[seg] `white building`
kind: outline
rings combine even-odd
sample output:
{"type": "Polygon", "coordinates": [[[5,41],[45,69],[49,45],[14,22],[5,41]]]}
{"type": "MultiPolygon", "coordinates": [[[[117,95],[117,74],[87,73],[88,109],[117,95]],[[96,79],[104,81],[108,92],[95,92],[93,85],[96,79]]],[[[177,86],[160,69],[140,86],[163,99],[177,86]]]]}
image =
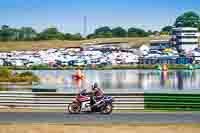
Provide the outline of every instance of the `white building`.
{"type": "Polygon", "coordinates": [[[150,43],[150,49],[153,50],[163,50],[167,48],[171,48],[172,47],[169,41],[170,40],[151,40],[150,43]]]}
{"type": "Polygon", "coordinates": [[[198,47],[199,41],[198,42],[199,33],[197,28],[187,27],[184,27],[180,28],[174,28],[172,38],[172,42],[177,49],[180,50],[188,51],[193,50],[198,47]]]}

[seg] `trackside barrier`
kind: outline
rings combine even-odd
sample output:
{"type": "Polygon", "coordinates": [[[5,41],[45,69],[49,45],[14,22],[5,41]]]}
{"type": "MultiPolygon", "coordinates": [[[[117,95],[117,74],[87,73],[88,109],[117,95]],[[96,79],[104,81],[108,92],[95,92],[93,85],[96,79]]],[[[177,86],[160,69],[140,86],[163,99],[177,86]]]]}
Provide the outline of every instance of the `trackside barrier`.
{"type": "MultiPolygon", "coordinates": [[[[0,92],[0,107],[3,108],[9,108],[13,109],[17,108],[30,109],[66,109],[69,103],[71,103],[74,98],[75,98],[76,94],[74,93],[52,93],[50,92],[46,93],[42,93],[34,92],[36,93],[18,92],[0,92]]],[[[136,93],[107,93],[106,95],[112,96],[114,98],[114,102],[113,105],[115,110],[144,110],[144,93],[142,92],[138,92],[136,93]]]]}
{"type": "MultiPolygon", "coordinates": [[[[114,99],[114,103],[113,103],[115,111],[116,110],[170,110],[191,111],[200,111],[200,94],[176,94],[152,93],[136,92],[134,93],[107,93],[106,95],[112,96],[114,99]]],[[[66,109],[69,103],[71,103],[74,98],[75,98],[76,94],[74,93],[53,93],[55,92],[42,93],[34,92],[36,93],[16,92],[0,92],[0,108],[8,108],[13,109],[17,108],[28,109],[66,109]]]]}
{"type": "Polygon", "coordinates": [[[154,110],[168,110],[185,111],[200,111],[200,94],[180,94],[182,93],[177,94],[167,93],[169,94],[157,93],[144,93],[144,97],[145,109],[154,110]]]}

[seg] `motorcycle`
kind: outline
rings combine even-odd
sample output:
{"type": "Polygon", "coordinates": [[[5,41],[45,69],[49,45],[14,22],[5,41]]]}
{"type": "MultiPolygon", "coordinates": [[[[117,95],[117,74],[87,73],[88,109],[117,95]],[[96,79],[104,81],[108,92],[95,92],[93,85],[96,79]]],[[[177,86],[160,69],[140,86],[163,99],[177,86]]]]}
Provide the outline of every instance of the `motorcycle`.
{"type": "Polygon", "coordinates": [[[113,108],[112,104],[113,100],[112,97],[108,96],[105,96],[99,100],[93,105],[91,105],[91,98],[90,94],[85,91],[87,90],[85,90],[81,91],[76,97],[74,101],[73,99],[73,102],[68,105],[68,112],[71,114],[78,114],[82,112],[89,112],[87,113],[94,112],[100,112],[102,114],[109,114],[111,113],[113,108]]]}

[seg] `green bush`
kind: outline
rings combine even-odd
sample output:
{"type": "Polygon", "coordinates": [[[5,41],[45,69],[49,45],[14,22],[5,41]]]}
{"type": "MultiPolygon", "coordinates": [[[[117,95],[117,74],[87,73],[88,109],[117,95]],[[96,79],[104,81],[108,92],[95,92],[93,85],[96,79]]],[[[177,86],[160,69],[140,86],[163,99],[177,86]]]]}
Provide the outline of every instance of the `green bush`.
{"type": "Polygon", "coordinates": [[[38,82],[39,80],[40,79],[34,76],[33,77],[29,76],[21,77],[15,76],[17,77],[13,77],[9,79],[9,82],[29,82],[31,84],[33,82],[38,82]]]}
{"type": "Polygon", "coordinates": [[[31,72],[25,72],[18,74],[19,77],[32,76],[36,76],[31,72]]]}
{"type": "Polygon", "coordinates": [[[29,72],[17,73],[13,75],[12,72],[12,71],[5,67],[6,68],[1,68],[0,71],[0,82],[28,82],[30,83],[35,82],[39,82],[39,78],[31,72],[29,72]]]}
{"type": "Polygon", "coordinates": [[[0,91],[8,91],[8,88],[0,88],[0,91]]]}
{"type": "Polygon", "coordinates": [[[2,68],[4,69],[0,69],[0,77],[2,77],[9,78],[12,74],[11,70],[10,70],[6,68],[2,68]]]}

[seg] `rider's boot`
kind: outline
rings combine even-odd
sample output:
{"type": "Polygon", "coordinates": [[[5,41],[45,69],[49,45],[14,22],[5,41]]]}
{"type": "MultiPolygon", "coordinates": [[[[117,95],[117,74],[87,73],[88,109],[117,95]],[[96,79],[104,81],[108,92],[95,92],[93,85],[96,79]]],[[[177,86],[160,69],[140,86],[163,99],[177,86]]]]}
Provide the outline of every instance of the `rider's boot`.
{"type": "Polygon", "coordinates": [[[93,101],[95,102],[91,105],[91,109],[93,109],[96,105],[96,101],[93,101]]]}

